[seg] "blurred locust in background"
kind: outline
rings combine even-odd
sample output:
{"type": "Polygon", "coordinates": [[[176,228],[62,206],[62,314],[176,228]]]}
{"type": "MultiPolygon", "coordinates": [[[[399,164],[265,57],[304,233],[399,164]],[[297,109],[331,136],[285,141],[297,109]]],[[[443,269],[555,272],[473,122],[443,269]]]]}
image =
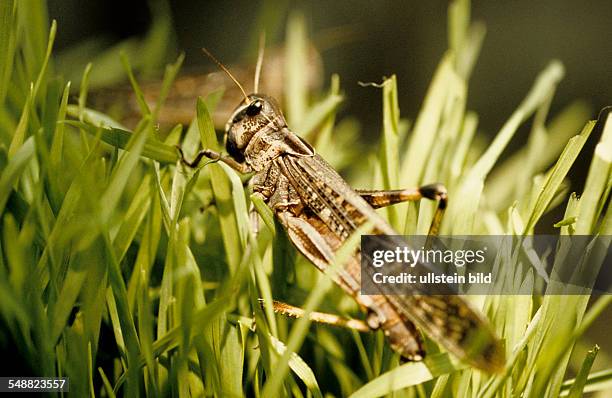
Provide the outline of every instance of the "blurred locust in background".
{"type": "MultiPolygon", "coordinates": [[[[207,72],[193,69],[177,76],[159,112],[157,121],[161,130],[169,129],[177,124],[189,125],[195,116],[194,104],[198,97],[221,89],[225,90],[212,116],[216,128],[222,129],[241,96],[240,90],[232,84],[228,76],[222,72],[207,72]]],[[[102,110],[114,116],[115,120],[133,130],[141,117],[137,96],[131,86],[127,84],[108,87],[90,93],[90,98],[94,109],[102,110]]],[[[279,47],[271,50],[267,60],[267,66],[262,77],[262,91],[282,100],[286,57],[285,48],[279,47]]],[[[308,90],[317,90],[322,86],[323,78],[321,56],[314,46],[310,45],[307,51],[307,55],[305,83],[308,90]]],[[[152,108],[158,102],[162,88],[162,82],[158,80],[141,82],[141,88],[146,102],[152,108]]],[[[251,81],[246,77],[254,75],[254,68],[244,65],[237,65],[232,68],[240,81],[251,81]]],[[[247,86],[248,91],[254,89],[247,86]]]]}

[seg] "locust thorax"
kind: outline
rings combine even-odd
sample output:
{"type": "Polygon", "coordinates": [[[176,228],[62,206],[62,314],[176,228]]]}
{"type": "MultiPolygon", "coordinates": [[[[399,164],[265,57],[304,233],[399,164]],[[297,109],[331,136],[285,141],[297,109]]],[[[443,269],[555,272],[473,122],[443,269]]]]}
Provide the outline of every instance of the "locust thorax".
{"type": "Polygon", "coordinates": [[[258,132],[270,130],[279,130],[286,126],[286,122],[278,105],[273,98],[265,95],[257,94],[251,94],[241,102],[229,119],[226,125],[226,149],[229,155],[239,162],[245,161],[245,151],[253,138],[258,132]]]}

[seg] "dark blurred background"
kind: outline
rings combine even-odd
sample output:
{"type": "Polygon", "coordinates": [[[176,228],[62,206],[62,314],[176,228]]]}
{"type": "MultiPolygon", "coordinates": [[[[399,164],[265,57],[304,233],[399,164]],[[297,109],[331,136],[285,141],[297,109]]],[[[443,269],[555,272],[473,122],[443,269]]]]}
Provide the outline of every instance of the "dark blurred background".
{"type": "MultiPolygon", "coordinates": [[[[210,61],[203,57],[199,49],[204,45],[228,63],[244,60],[244,54],[254,54],[258,29],[265,28],[269,45],[282,43],[287,13],[299,9],[306,17],[309,34],[327,47],[323,54],[326,77],[338,72],[347,100],[344,111],[358,117],[367,129],[378,131],[380,124],[380,91],[359,87],[357,81],[380,81],[382,77],[396,72],[398,78],[400,107],[404,116],[414,119],[436,66],[447,46],[447,1],[347,1],[194,1],[178,0],[169,2],[178,49],[186,53],[186,65],[210,65],[210,61]],[[337,32],[344,32],[345,38],[333,38],[337,32]]],[[[592,104],[594,118],[600,108],[611,103],[612,73],[608,62],[612,59],[612,0],[580,2],[569,0],[472,1],[472,18],[486,23],[487,33],[482,50],[471,79],[468,106],[480,115],[480,128],[494,135],[529,89],[536,75],[553,58],[561,59],[566,68],[566,76],[560,85],[552,107],[552,113],[576,98],[584,98],[592,104]]],[[[104,37],[111,42],[145,34],[151,20],[151,2],[146,0],[85,2],[77,0],[48,0],[50,17],[58,20],[57,50],[61,50],[92,37],[104,37]]]]}

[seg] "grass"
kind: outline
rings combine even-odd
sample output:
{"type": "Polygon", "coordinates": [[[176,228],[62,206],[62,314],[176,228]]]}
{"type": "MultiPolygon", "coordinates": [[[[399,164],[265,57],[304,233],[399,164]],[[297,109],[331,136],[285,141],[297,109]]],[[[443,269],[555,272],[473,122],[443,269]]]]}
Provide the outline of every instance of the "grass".
{"type": "MultiPolygon", "coordinates": [[[[169,20],[161,13],[143,42],[128,41],[84,63],[79,72],[69,65],[74,53],[55,60],[52,51],[57,24],[47,23],[45,4],[5,0],[0,5],[0,209],[2,228],[0,239],[0,345],[16,354],[22,371],[37,375],[69,377],[74,396],[275,396],[279,395],[376,397],[388,394],[398,397],[575,397],[587,392],[604,394],[612,388],[612,364],[607,361],[592,369],[603,353],[583,335],[609,305],[612,296],[591,297],[589,288],[582,295],[510,296],[472,296],[504,341],[508,360],[503,372],[492,376],[467,367],[428,341],[429,354],[425,361],[400,365],[381,332],[362,335],[274,315],[269,304],[273,298],[314,309],[360,317],[354,302],[294,251],[268,208],[243,189],[243,178],[223,164],[209,163],[193,171],[180,165],[174,145],[180,144],[191,157],[199,146],[218,149],[221,144],[210,119],[221,92],[213,92],[193,104],[197,116],[191,125],[162,134],[154,127],[165,95],[152,106],[144,101],[136,75],[162,59],[156,43],[166,37],[169,20]],[[141,120],[131,132],[105,114],[87,107],[88,89],[104,72],[127,75],[140,104],[141,120]],[[264,220],[257,237],[251,232],[247,210],[251,199],[264,220]],[[69,92],[80,81],[77,99],[69,92]]],[[[381,82],[383,128],[380,147],[370,150],[366,157],[351,143],[359,132],[353,123],[337,119],[336,112],[342,100],[339,77],[334,75],[328,92],[314,101],[302,78],[308,33],[299,14],[289,18],[287,40],[291,60],[285,83],[289,123],[335,165],[350,173],[365,165],[377,173],[354,173],[353,184],[360,187],[397,187],[444,180],[452,198],[441,233],[532,235],[542,216],[556,206],[566,206],[559,234],[612,234],[609,200],[612,153],[612,119],[585,123],[590,111],[578,101],[556,115],[547,116],[555,90],[564,73],[562,64],[554,60],[534,81],[526,96],[489,144],[478,130],[478,115],[466,106],[468,82],[484,36],[484,25],[470,21],[469,2],[458,0],[449,6],[449,49],[440,62],[413,126],[400,117],[395,75],[381,82]],[[588,140],[598,140],[583,192],[569,193],[567,176],[588,140]],[[524,147],[504,161],[501,157],[520,126],[531,119],[531,132],[524,147]]],[[[429,203],[400,205],[386,214],[398,231],[425,233],[435,208],[429,203]]],[[[163,74],[166,94],[184,59],[180,56],[163,74]]],[[[509,255],[507,269],[516,268],[509,255]]]]}

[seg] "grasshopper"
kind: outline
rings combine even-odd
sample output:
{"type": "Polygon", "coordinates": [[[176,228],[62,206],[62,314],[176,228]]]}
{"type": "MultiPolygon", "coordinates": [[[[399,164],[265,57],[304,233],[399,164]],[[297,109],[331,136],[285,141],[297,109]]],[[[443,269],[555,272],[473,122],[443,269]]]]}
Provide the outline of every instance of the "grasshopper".
{"type": "MultiPolygon", "coordinates": [[[[438,206],[429,232],[436,235],[447,201],[446,189],[439,183],[412,189],[403,189],[386,191],[353,189],[309,144],[290,129],[277,102],[272,97],[257,93],[257,83],[263,55],[261,51],[256,70],[255,93],[248,95],[226,67],[204,49],[208,56],[225,71],[242,91],[244,98],[236,108],[226,124],[225,133],[226,156],[208,149],[201,150],[192,162],[183,161],[194,168],[203,157],[225,163],[240,173],[252,173],[250,184],[254,195],[258,196],[270,207],[294,246],[321,271],[329,269],[336,253],[349,236],[367,222],[373,225],[373,234],[399,235],[378,213],[374,209],[402,202],[424,199],[438,200],[438,206]]],[[[477,368],[490,372],[500,371],[505,361],[503,348],[483,315],[458,295],[448,295],[449,290],[442,286],[437,294],[417,288],[411,295],[360,295],[361,253],[357,247],[340,271],[333,272],[332,279],[367,312],[366,322],[346,320],[330,314],[315,313],[311,318],[317,321],[353,327],[358,330],[382,330],[392,348],[406,360],[417,361],[424,359],[425,353],[419,329],[455,356],[477,368]]],[[[277,312],[292,316],[304,315],[297,307],[274,301],[274,307],[277,312]]]]}
{"type": "MultiPolygon", "coordinates": [[[[199,95],[215,91],[226,85],[229,79],[223,72],[204,73],[205,71],[195,69],[181,73],[174,79],[172,87],[169,89],[157,116],[157,122],[162,130],[169,130],[177,124],[188,125],[195,115],[192,105],[199,95]]],[[[129,128],[135,128],[140,118],[140,106],[137,97],[129,84],[103,88],[92,91],[88,97],[92,100],[94,109],[100,109],[112,115],[120,122],[129,128]]],[[[266,62],[272,66],[263,71],[262,83],[267,83],[261,88],[277,98],[282,96],[283,66],[286,56],[284,51],[280,48],[273,48],[266,62]]],[[[234,109],[235,103],[240,101],[242,96],[240,90],[230,87],[224,94],[217,105],[212,116],[215,127],[220,129],[224,127],[227,117],[234,109]]],[[[322,75],[321,56],[312,43],[308,46],[305,83],[309,89],[316,89],[322,85],[322,75]]],[[[146,103],[153,110],[159,101],[163,91],[162,82],[155,80],[141,82],[140,86],[146,103]]],[[[240,79],[254,74],[254,67],[237,64],[232,67],[233,74],[240,79]]]]}

